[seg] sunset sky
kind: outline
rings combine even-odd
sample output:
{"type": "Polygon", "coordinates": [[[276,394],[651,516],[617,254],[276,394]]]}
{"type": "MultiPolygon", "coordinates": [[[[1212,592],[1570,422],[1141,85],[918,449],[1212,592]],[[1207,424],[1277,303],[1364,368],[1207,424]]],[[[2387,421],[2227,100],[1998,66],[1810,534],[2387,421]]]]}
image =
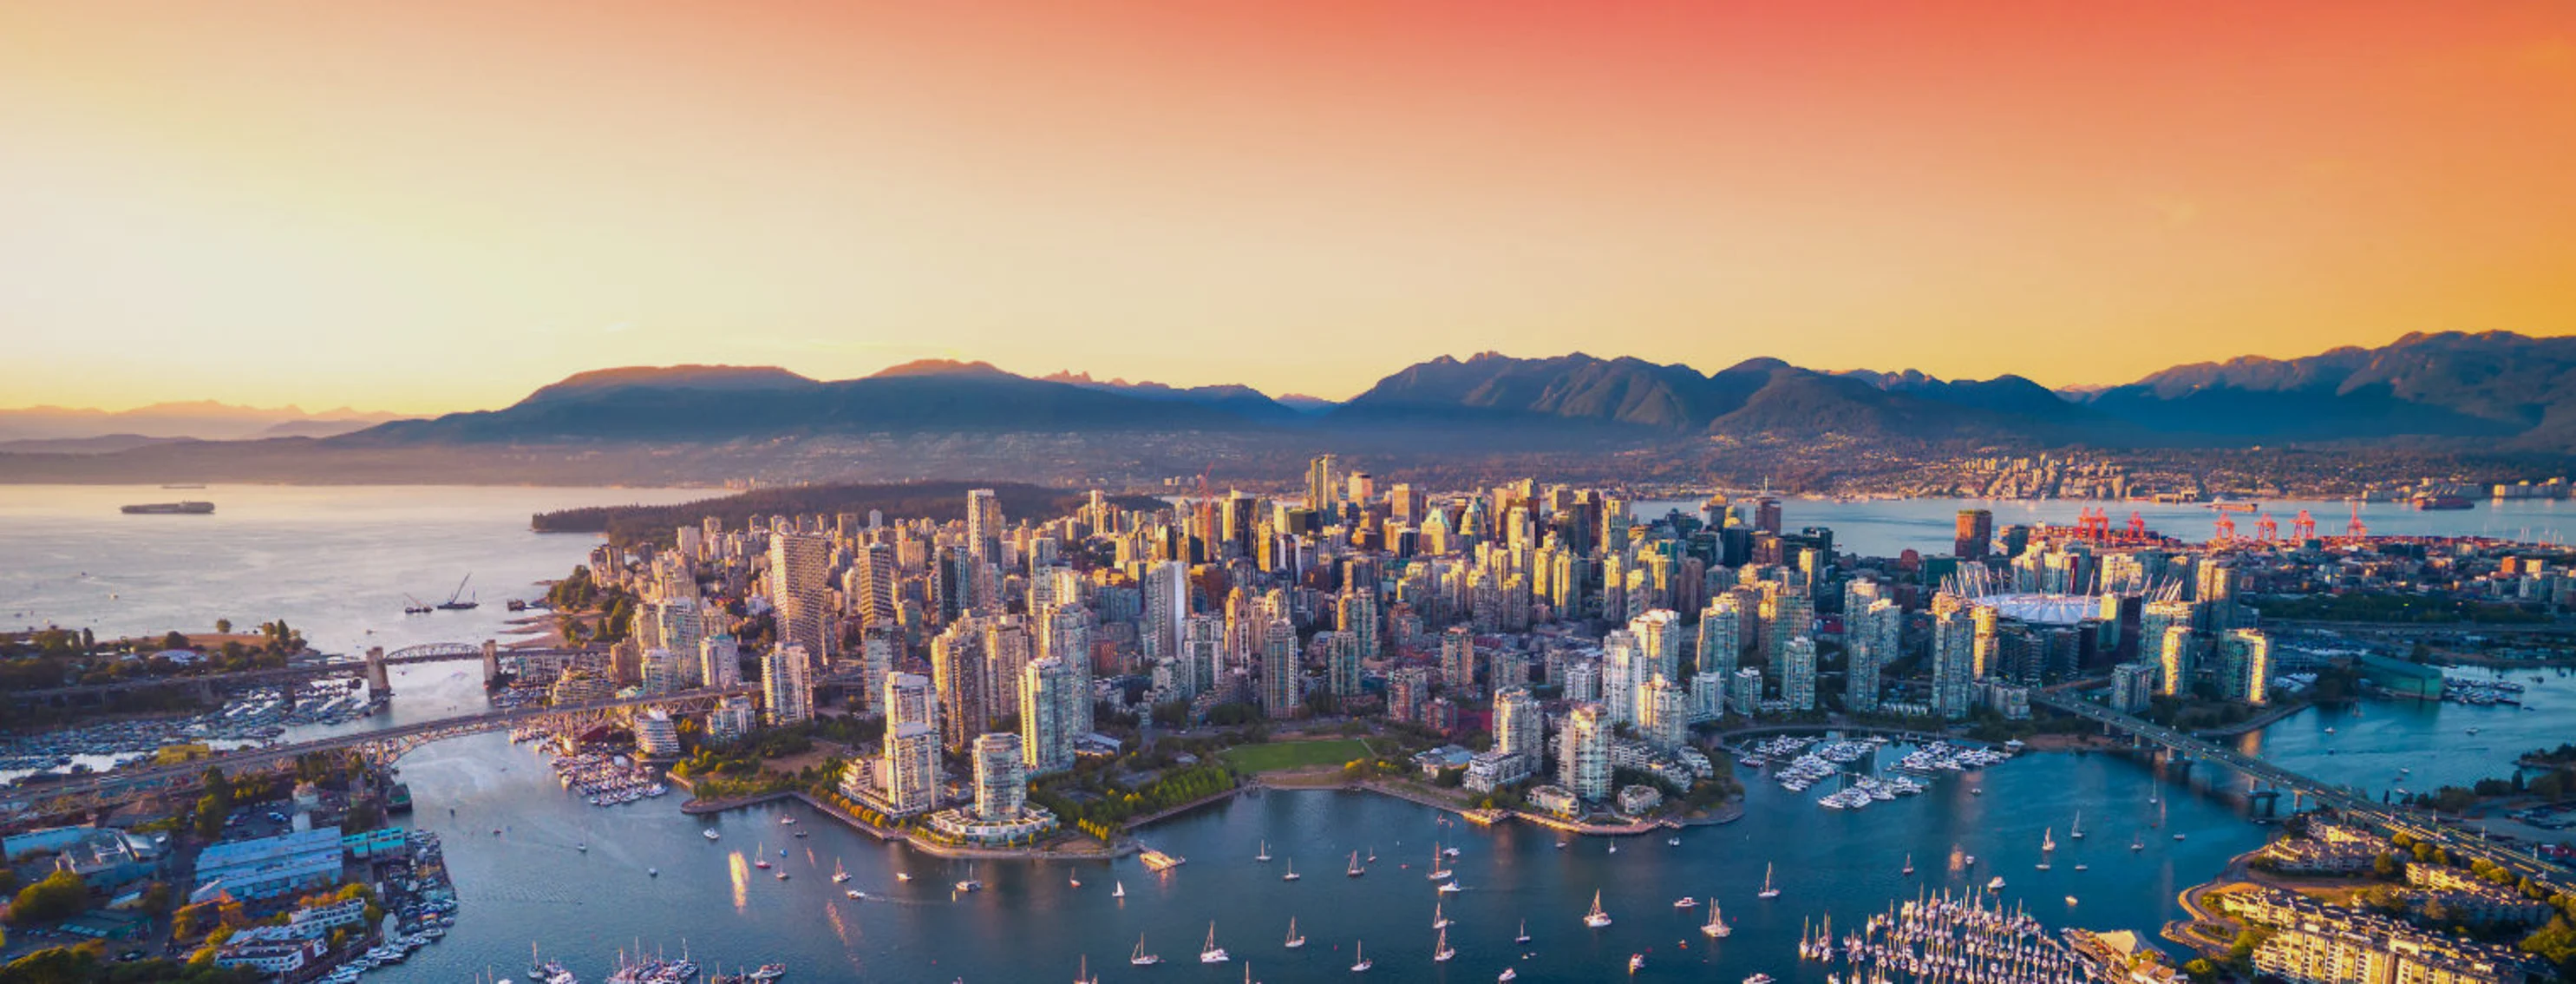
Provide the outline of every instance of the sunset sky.
{"type": "Polygon", "coordinates": [[[2050,385],[2124,381],[2177,362],[2383,343],[2415,329],[2576,334],[2576,3],[1687,3],[1335,2],[998,3],[24,2],[0,9],[0,405],[128,406],[172,398],[430,411],[498,406],[571,371],[632,363],[772,364],[835,379],[926,356],[1343,398],[1403,364],[1445,353],[1626,354],[1714,369],[1760,354],[1819,368],[1915,368],[1949,377],[2018,372],[2050,385]]]}

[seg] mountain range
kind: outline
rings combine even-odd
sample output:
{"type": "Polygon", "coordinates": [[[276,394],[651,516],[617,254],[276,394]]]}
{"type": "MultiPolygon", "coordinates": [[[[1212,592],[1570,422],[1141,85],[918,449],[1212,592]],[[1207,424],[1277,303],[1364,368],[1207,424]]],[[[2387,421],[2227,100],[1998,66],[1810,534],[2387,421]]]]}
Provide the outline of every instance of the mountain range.
{"type": "Polygon", "coordinates": [[[294,405],[271,408],[230,405],[212,401],[158,403],[124,411],[44,406],[0,410],[0,450],[102,453],[173,440],[232,440],[274,437],[325,437],[360,430],[401,415],[341,408],[310,413],[294,405]]]}
{"type": "Polygon", "coordinates": [[[1346,402],[1271,396],[1244,385],[1177,387],[1068,374],[1023,377],[985,363],[931,360],[896,366],[863,378],[824,382],[775,367],[696,365],[607,369],[576,374],[500,409],[387,422],[311,442],[315,449],[382,455],[407,448],[678,443],[702,445],[828,437],[1014,433],[1047,435],[1297,433],[1328,443],[1435,429],[1469,445],[1500,448],[1616,437],[1624,444],[1719,437],[2177,447],[2404,440],[2550,454],[2576,453],[2576,337],[2539,338],[2496,332],[2413,334],[2376,349],[2348,347],[2291,360],[2256,357],[2178,366],[2123,385],[2056,392],[2019,376],[1945,380],[1914,371],[1822,371],[1754,357],[1711,372],[1628,357],[1444,357],[1402,368],[1346,402]]]}
{"type": "Polygon", "coordinates": [[[1274,398],[1244,385],[1177,387],[1068,374],[1022,377],[981,362],[922,361],[851,380],[819,381],[773,367],[688,366],[602,370],[568,378],[503,409],[388,423],[323,442],[350,445],[628,440],[691,441],[826,434],[1023,431],[1219,431],[1258,428],[1352,429],[1424,426],[1534,430],[1607,429],[1640,434],[1875,438],[2174,445],[2465,437],[2547,452],[2576,449],[2576,337],[2542,338],[2500,333],[2414,334],[2377,349],[2349,347],[2289,360],[2254,357],[2174,367],[2125,385],[2056,392],[2020,376],[1946,380],[1916,372],[1821,371],[1756,357],[1711,372],[1628,357],[1446,356],[1403,368],[1343,403],[1274,398]]]}

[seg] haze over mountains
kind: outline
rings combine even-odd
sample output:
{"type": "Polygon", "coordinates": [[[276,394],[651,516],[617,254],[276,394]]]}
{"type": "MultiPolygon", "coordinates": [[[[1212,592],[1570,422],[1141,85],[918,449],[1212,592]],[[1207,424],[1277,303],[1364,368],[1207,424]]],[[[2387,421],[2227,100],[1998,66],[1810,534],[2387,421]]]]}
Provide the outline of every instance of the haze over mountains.
{"type": "Polygon", "coordinates": [[[27,446],[0,449],[0,481],[205,469],[228,454],[277,456],[296,470],[315,460],[394,462],[426,448],[485,458],[508,449],[722,447],[729,468],[757,458],[756,449],[816,441],[910,441],[916,455],[979,454],[998,462],[1020,453],[1001,434],[1083,443],[1078,456],[1058,448],[1060,466],[1159,441],[1170,458],[1189,459],[1191,437],[1241,436],[1268,446],[1367,446],[1391,452],[1420,448],[1456,454],[1583,453],[1722,438],[1899,442],[1908,446],[2238,447],[2291,442],[2404,442],[2407,446],[2562,455],[2576,453],[2576,338],[2450,333],[2408,336],[2380,349],[2344,348],[2298,359],[2247,358],[2174,367],[2126,385],[2056,392],[2013,374],[1985,380],[1944,380],[1916,372],[1820,371],[1755,357],[1710,372],[1625,357],[1442,357],[1403,368],[1342,403],[1269,396],[1246,386],[1175,387],[1078,376],[1023,377],[981,362],[920,361],[854,380],[820,381],[781,368],[695,365],[606,369],[573,375],[504,408],[377,424],[348,434],[203,447],[27,446]],[[59,464],[65,453],[82,453],[96,460],[80,468],[59,464]]]}
{"type": "Polygon", "coordinates": [[[602,370],[570,377],[504,409],[385,424],[329,442],[353,444],[718,440],[815,434],[944,431],[1215,431],[1274,427],[1338,429],[1407,426],[1619,429],[1679,435],[1820,435],[1941,440],[2172,444],[2471,437],[2553,452],[2576,447],[2576,339],[2450,333],[2408,336],[2380,349],[2344,348],[2289,361],[2255,357],[2175,367],[2126,385],[2059,393],[2012,374],[1985,380],[1942,380],[1918,372],[1820,371],[1756,357],[1711,372],[1626,357],[1444,357],[1402,368],[1346,402],[1282,401],[1245,386],[1175,387],[1074,376],[1022,377],[980,362],[917,361],[852,381],[818,381],[773,367],[690,366],[602,370]]]}
{"type": "Polygon", "coordinates": [[[293,405],[272,408],[237,406],[211,401],[163,402],[120,412],[47,406],[0,410],[0,450],[84,452],[111,451],[175,439],[228,440],[273,437],[324,437],[350,432],[400,417],[396,414],[340,408],[310,413],[293,405]]]}

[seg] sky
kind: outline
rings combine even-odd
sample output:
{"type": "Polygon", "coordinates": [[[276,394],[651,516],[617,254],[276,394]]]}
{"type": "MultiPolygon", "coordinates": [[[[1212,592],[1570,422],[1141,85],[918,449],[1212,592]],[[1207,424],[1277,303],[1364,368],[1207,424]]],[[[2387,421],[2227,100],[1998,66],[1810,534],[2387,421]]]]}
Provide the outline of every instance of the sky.
{"type": "Polygon", "coordinates": [[[2123,382],[2175,363],[2383,344],[2410,330],[2576,334],[2576,4],[2368,2],[1402,2],[1038,3],[82,2],[0,4],[0,404],[123,407],[173,398],[429,412],[499,406],[572,371],[631,364],[768,364],[839,379],[922,357],[983,359],[1005,368],[1347,397],[1403,365],[1448,353],[1631,355],[1712,370],[1760,355],[1818,368],[1918,369],[1948,378],[2016,372],[2048,385],[2123,382]]]}

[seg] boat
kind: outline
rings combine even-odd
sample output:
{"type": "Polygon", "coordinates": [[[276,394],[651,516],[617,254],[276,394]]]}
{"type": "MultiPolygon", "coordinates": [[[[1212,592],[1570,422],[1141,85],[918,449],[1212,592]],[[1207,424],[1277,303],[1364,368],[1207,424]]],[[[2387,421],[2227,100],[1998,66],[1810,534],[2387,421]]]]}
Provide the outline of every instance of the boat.
{"type": "Polygon", "coordinates": [[[1525,944],[1531,941],[1532,937],[1526,932],[1526,919],[1521,921],[1519,930],[1514,940],[1515,943],[1521,944],[1525,944]]]}
{"type": "Polygon", "coordinates": [[[2089,870],[2089,865],[2083,862],[2079,862],[2074,865],[2074,870],[2079,871],[2084,871],[2089,870]]]}
{"type": "Polygon", "coordinates": [[[1744,978],[1742,984],[1775,984],[1775,979],[1766,973],[1757,973],[1744,978]]]}
{"type": "Polygon", "coordinates": [[[1443,867],[1442,862],[1443,855],[1435,842],[1434,859],[1426,875],[1427,880],[1437,881],[1445,879],[1451,876],[1454,872],[1443,867]]]}
{"type": "Polygon", "coordinates": [[[782,963],[765,964],[745,975],[753,981],[765,981],[774,980],[785,975],[788,969],[786,965],[782,963]]]}
{"type": "Polygon", "coordinates": [[[1636,974],[1642,967],[1644,963],[1644,957],[1642,953],[1633,953],[1628,961],[1628,972],[1632,975],[1636,974]]]}
{"type": "Polygon", "coordinates": [[[2133,841],[2130,849],[2134,851],[2139,851],[2143,849],[2143,834],[2133,835],[2133,841]]]}
{"type": "Polygon", "coordinates": [[[1259,851],[1254,859],[1258,862],[1267,862],[1273,859],[1267,850],[1266,840],[1262,840],[1260,844],[1259,851]]]}
{"type": "Polygon", "coordinates": [[[862,900],[866,897],[866,893],[855,889],[845,890],[845,896],[850,899],[855,900],[862,900]]]}
{"type": "Polygon", "coordinates": [[[1454,958],[1456,954],[1456,950],[1447,944],[1445,928],[1438,932],[1432,957],[1434,963],[1444,963],[1454,958]]]}
{"type": "Polygon", "coordinates": [[[1219,963],[1229,961],[1230,957],[1225,949],[1216,945],[1215,928],[1212,920],[1208,930],[1207,939],[1199,956],[1200,961],[1204,964],[1219,963]]]}
{"type": "MultiPolygon", "coordinates": [[[[652,867],[648,867],[648,877],[658,877],[658,868],[652,867]]],[[[783,880],[785,873],[781,871],[780,876],[783,880]]]]}
{"type": "Polygon", "coordinates": [[[835,883],[844,883],[850,880],[851,876],[846,871],[840,859],[836,858],[835,871],[831,880],[835,883]]]}
{"type": "Polygon", "coordinates": [[[913,876],[907,872],[898,872],[895,877],[902,882],[909,882],[913,880],[913,876]]]}
{"type": "Polygon", "coordinates": [[[1295,918],[1292,916],[1283,944],[1283,948],[1294,949],[1302,948],[1306,942],[1305,937],[1298,933],[1295,918]]]}
{"type": "Polygon", "coordinates": [[[2081,827],[2081,814],[2080,809],[2076,812],[2073,824],[2070,829],[2070,839],[2081,839],[2085,836],[2081,827]]]}
{"type": "Polygon", "coordinates": [[[2186,834],[2179,832],[2172,835],[2174,841],[2181,841],[2186,839],[2186,834]]]}
{"type": "Polygon", "coordinates": [[[1681,842],[1677,836],[1675,837],[1668,838],[1667,842],[1668,846],[1672,846],[1679,847],[1681,842]]]}
{"type": "Polygon", "coordinates": [[[1582,919],[1587,927],[1596,929],[1605,928],[1612,924],[1612,919],[1602,907],[1600,891],[1596,890],[1596,895],[1589,910],[1582,919]]]}
{"type": "Polygon", "coordinates": [[[1615,841],[1608,845],[1607,850],[1607,854],[1616,854],[1618,851],[1618,847],[1615,841]]]}
{"type": "Polygon", "coordinates": [[[1991,878],[1987,884],[1988,891],[2001,891],[2005,886],[2005,879],[1999,875],[1991,878]]]}
{"type": "Polygon", "coordinates": [[[1507,982],[1515,980],[1517,976],[1516,968],[1507,967],[1497,977],[1497,982],[1507,982]]]}
{"type": "Polygon", "coordinates": [[[1286,870],[1282,877],[1283,881],[1293,882],[1298,880],[1302,877],[1293,870],[1293,859],[1288,859],[1285,864],[1286,870]]]}
{"type": "Polygon", "coordinates": [[[1146,952],[1144,944],[1144,938],[1141,933],[1137,943],[1131,954],[1130,964],[1136,966],[1149,966],[1159,964],[1161,960],[1160,956],[1146,952]]]}
{"type": "Polygon", "coordinates": [[[2056,849],[2056,844],[2053,838],[2053,828],[2044,830],[2042,848],[2043,853],[2052,852],[2056,849]]]}
{"type": "Polygon", "coordinates": [[[711,827],[702,831],[702,836],[709,841],[717,841],[720,837],[719,832],[711,827]]]}
{"type": "Polygon", "coordinates": [[[2075,907],[2078,903],[2077,898],[2071,894],[2064,897],[2065,904],[2070,907],[2075,907]]]}
{"type": "Polygon", "coordinates": [[[1113,898],[1117,898],[1124,899],[1125,893],[1123,887],[1123,880],[1115,883],[1111,894],[1113,898]]]}
{"type": "Polygon", "coordinates": [[[1677,909],[1686,909],[1698,907],[1699,901],[1694,897],[1685,896],[1675,900],[1672,905],[1677,909]]]}
{"type": "Polygon", "coordinates": [[[1435,915],[1431,925],[1436,930],[1444,929],[1453,924],[1452,920],[1446,918],[1440,903],[1435,902],[1435,915]]]}
{"type": "Polygon", "coordinates": [[[1098,984],[1098,979],[1087,970],[1087,954],[1082,957],[1074,984],[1098,984]]]}
{"type": "Polygon", "coordinates": [[[1463,891],[1463,886],[1454,881],[1450,881],[1441,883],[1436,891],[1440,894],[1450,894],[1463,891]]]}
{"type": "Polygon", "coordinates": [[[772,867],[766,856],[765,844],[757,845],[753,857],[753,867],[766,870],[772,867]]]}
{"type": "Polygon", "coordinates": [[[577,852],[586,853],[587,849],[586,841],[577,843],[576,848],[577,852]]]}
{"type": "Polygon", "coordinates": [[[789,872],[783,870],[779,870],[774,873],[777,880],[789,880],[790,876],[789,872]]]}
{"type": "Polygon", "coordinates": [[[1700,931],[1709,938],[1723,938],[1731,935],[1731,928],[1723,921],[1719,905],[1713,897],[1708,900],[1709,914],[1707,922],[1703,924],[1700,931]]]}
{"type": "Polygon", "coordinates": [[[971,878],[956,882],[952,887],[956,893],[969,893],[980,891],[983,887],[980,881],[971,878]]]}
{"type": "Polygon", "coordinates": [[[1362,943],[1355,942],[1355,962],[1350,968],[1352,972],[1364,972],[1373,967],[1373,962],[1364,956],[1364,948],[1362,943]]]}
{"type": "Polygon", "coordinates": [[[1082,884],[1078,877],[1077,873],[1070,871],[1068,873],[1068,883],[1070,888],[1080,888],[1082,884]]]}
{"type": "Polygon", "coordinates": [[[215,508],[213,503],[201,501],[180,501],[182,502],[139,504],[122,506],[120,511],[125,514],[150,515],[201,515],[212,514],[215,508]]]}
{"type": "Polygon", "coordinates": [[[1377,856],[1372,845],[1368,850],[1365,860],[1366,863],[1373,864],[1378,860],[1377,856]]]}
{"type": "Polygon", "coordinates": [[[1901,872],[1902,875],[1910,876],[1914,874],[1916,870],[1910,859],[1910,852],[1906,857],[1901,872]]]}
{"type": "Polygon", "coordinates": [[[470,571],[447,600],[434,606],[442,610],[471,610],[480,606],[478,601],[468,598],[463,598],[464,589],[471,576],[470,571]]]}
{"type": "Polygon", "coordinates": [[[1346,870],[1346,874],[1350,877],[1358,877],[1366,873],[1360,862],[1358,852],[1354,851],[1346,870]]]}
{"type": "Polygon", "coordinates": [[[1766,863],[1766,872],[1763,887],[1757,894],[1757,898],[1768,899],[1779,897],[1780,889],[1773,884],[1773,865],[1766,863]]]}

